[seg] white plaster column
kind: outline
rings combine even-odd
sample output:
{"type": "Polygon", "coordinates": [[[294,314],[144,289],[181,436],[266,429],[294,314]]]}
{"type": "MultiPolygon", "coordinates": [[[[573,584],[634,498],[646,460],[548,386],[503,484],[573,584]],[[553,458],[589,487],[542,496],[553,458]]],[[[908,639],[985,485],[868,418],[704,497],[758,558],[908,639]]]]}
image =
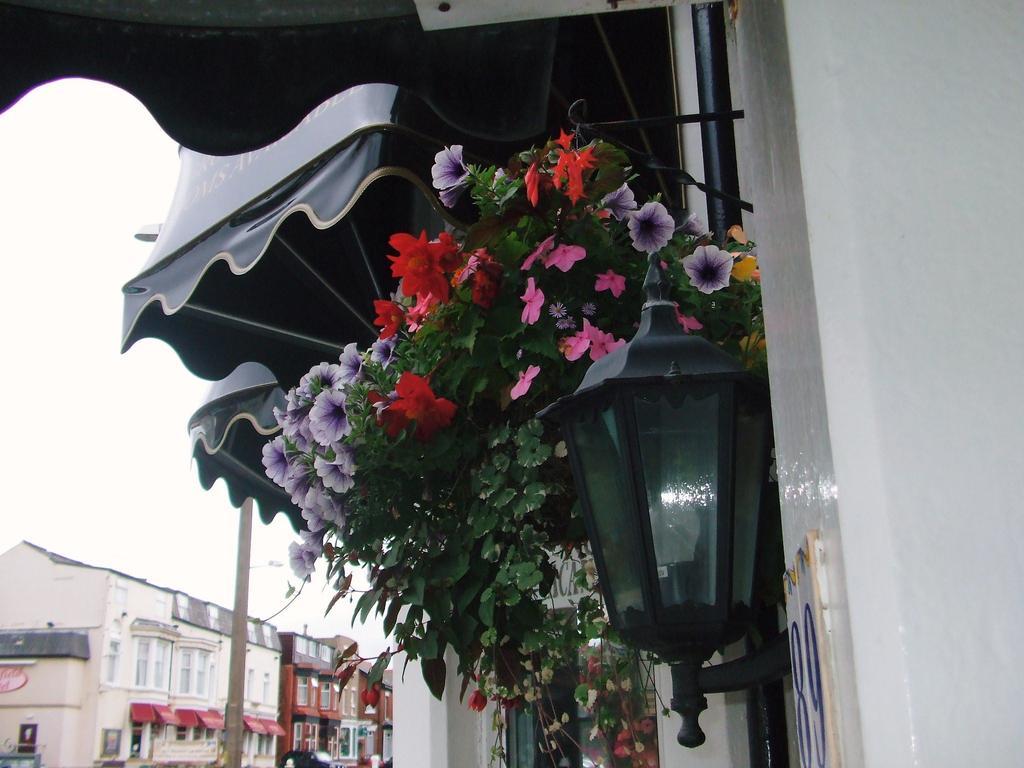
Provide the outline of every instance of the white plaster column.
{"type": "Polygon", "coordinates": [[[751,226],[761,258],[786,546],[791,556],[808,528],[824,532],[844,765],[880,766],[1015,765],[1024,747],[1017,714],[1022,680],[1016,647],[1024,625],[1019,552],[1024,541],[1024,461],[1018,393],[1024,377],[1024,347],[1018,335],[1024,264],[1015,243],[1024,205],[1020,127],[1024,122],[1024,10],[1019,2],[937,3],[922,0],[842,2],[760,0],[740,3],[736,29],[739,88],[733,99],[748,115],[738,134],[745,197],[756,206],[751,226]]]}

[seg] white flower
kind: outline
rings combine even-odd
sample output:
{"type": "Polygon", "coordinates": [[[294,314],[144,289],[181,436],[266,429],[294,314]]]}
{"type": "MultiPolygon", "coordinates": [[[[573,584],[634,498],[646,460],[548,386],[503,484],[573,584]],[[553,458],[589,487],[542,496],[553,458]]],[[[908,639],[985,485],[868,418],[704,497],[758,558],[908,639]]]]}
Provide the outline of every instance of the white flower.
{"type": "Polygon", "coordinates": [[[645,748],[644,743],[637,741],[634,744],[634,750],[638,753],[643,752],[645,748]]]}
{"type": "Polygon", "coordinates": [[[593,709],[596,703],[598,696],[598,691],[595,689],[589,689],[587,693],[587,700],[586,707],[588,710],[593,709]]]}
{"type": "Polygon", "coordinates": [[[606,688],[609,692],[613,692],[617,689],[613,680],[610,679],[606,681],[606,688]]]}

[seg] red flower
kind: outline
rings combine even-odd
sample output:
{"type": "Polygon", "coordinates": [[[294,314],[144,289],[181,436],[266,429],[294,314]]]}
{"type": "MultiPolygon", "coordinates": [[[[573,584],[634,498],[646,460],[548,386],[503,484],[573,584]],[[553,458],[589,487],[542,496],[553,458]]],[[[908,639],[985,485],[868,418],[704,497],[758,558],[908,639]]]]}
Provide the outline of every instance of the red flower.
{"type": "Polygon", "coordinates": [[[382,327],[380,335],[380,339],[386,339],[395,335],[404,322],[404,316],[403,307],[392,301],[374,300],[374,309],[377,314],[373,324],[382,327]]]}
{"type": "Polygon", "coordinates": [[[389,245],[398,251],[399,256],[387,256],[392,262],[391,270],[393,276],[403,278],[402,291],[407,296],[432,294],[438,301],[447,302],[449,295],[449,286],[441,264],[442,258],[446,256],[449,245],[440,243],[429,243],[424,229],[418,239],[407,233],[395,233],[389,240],[389,245]]]}
{"type": "Polygon", "coordinates": [[[363,690],[360,695],[360,698],[363,704],[368,707],[376,707],[379,702],[380,696],[380,690],[378,685],[374,684],[371,688],[363,690]]]}
{"type": "Polygon", "coordinates": [[[477,267],[472,277],[472,298],[473,302],[484,309],[488,309],[492,306],[498,295],[502,271],[501,267],[487,252],[482,250],[477,251],[478,259],[477,267]]]}
{"type": "Polygon", "coordinates": [[[570,150],[572,140],[576,134],[572,133],[566,134],[564,130],[560,129],[560,134],[555,143],[562,147],[566,151],[570,150]]]}
{"type": "Polygon", "coordinates": [[[553,182],[555,187],[561,189],[563,183],[568,182],[566,193],[573,205],[584,198],[582,172],[597,165],[591,146],[579,152],[561,151],[553,173],[553,182]]]}
{"type": "Polygon", "coordinates": [[[485,709],[487,702],[486,696],[477,688],[471,695],[468,701],[468,707],[473,710],[479,712],[485,709]]]}
{"type": "Polygon", "coordinates": [[[444,398],[437,398],[430,388],[428,379],[407,371],[402,373],[396,385],[397,399],[384,411],[383,416],[388,434],[393,437],[410,421],[416,421],[416,438],[422,442],[429,442],[437,430],[450,424],[457,408],[455,404],[444,398]],[[398,424],[404,418],[404,423],[398,424]]]}
{"type": "Polygon", "coordinates": [[[438,264],[444,272],[454,272],[461,264],[462,259],[459,250],[459,245],[452,235],[447,232],[441,232],[438,237],[437,242],[433,242],[427,245],[436,253],[438,264]]]}
{"type": "Polygon", "coordinates": [[[535,161],[529,168],[525,175],[525,184],[527,192],[527,197],[530,203],[536,208],[539,201],[539,196],[540,174],[538,170],[538,165],[535,161]]]}

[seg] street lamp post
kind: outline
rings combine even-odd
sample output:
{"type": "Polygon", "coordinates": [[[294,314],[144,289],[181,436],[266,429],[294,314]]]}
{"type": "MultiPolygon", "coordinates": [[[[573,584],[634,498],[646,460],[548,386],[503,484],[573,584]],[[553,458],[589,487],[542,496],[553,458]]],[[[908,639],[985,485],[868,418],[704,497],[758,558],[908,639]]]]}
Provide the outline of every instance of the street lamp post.
{"type": "Polygon", "coordinates": [[[273,560],[253,566],[250,562],[253,498],[247,498],[240,509],[235,588],[229,663],[229,680],[227,705],[225,709],[226,749],[226,768],[241,768],[242,758],[245,666],[248,638],[248,599],[249,571],[263,567],[281,567],[284,563],[273,560]]]}
{"type": "Polygon", "coordinates": [[[637,333],[629,343],[592,364],[576,392],[557,401],[539,415],[560,422],[612,626],[633,646],[653,652],[672,665],[673,695],[671,705],[684,719],[677,739],[685,746],[699,746],[705,738],[696,720],[706,706],[705,691],[738,689],[782,674],[789,664],[784,642],[764,656],[707,669],[702,666],[718,648],[742,638],[750,622],[759,513],[768,482],[771,429],[766,388],[716,345],[681,331],[658,258],[652,254],[644,287],[646,296],[637,333]]]}

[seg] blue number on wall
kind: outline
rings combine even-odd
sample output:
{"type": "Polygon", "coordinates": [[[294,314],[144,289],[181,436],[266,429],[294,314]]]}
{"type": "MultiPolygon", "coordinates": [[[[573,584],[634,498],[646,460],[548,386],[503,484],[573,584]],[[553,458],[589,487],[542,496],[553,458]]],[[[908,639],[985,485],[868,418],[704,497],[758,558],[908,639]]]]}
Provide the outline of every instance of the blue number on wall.
{"type": "Polygon", "coordinates": [[[791,662],[793,673],[793,681],[795,696],[796,728],[801,768],[811,768],[811,754],[810,717],[808,711],[808,703],[805,695],[804,686],[805,671],[804,666],[804,653],[800,638],[800,631],[797,621],[792,621],[790,628],[790,640],[791,662]]]}
{"type": "Polygon", "coordinates": [[[814,727],[815,736],[813,743],[818,768],[824,768],[827,759],[825,733],[825,709],[822,694],[822,685],[814,619],[810,604],[804,603],[804,638],[806,646],[806,660],[812,707],[817,716],[817,722],[814,727]]]}

